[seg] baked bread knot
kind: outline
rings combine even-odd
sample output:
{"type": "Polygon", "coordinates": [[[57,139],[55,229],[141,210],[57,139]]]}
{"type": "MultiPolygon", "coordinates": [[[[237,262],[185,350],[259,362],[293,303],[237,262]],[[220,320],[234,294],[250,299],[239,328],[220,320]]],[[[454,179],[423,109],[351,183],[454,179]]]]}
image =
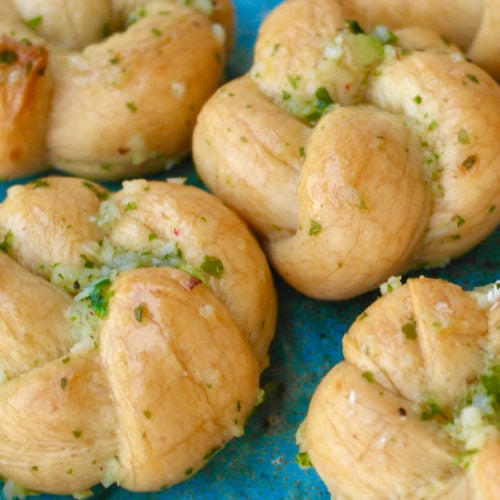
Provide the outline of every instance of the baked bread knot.
{"type": "Polygon", "coordinates": [[[343,299],[358,295],[411,268],[440,266],[468,251],[495,230],[500,220],[500,87],[489,74],[467,60],[457,47],[444,42],[435,32],[419,28],[391,31],[381,24],[368,33],[357,21],[347,19],[338,3],[330,0],[287,0],[270,13],[262,25],[256,42],[254,66],[247,74],[222,86],[203,107],[194,130],[193,155],[199,174],[208,188],[243,216],[262,237],[272,264],[288,283],[306,295],[323,299],[343,299]]]}
{"type": "Polygon", "coordinates": [[[265,256],[244,223],[215,197],[194,187],[168,182],[125,181],[120,191],[111,193],[95,183],[73,177],[47,177],[22,186],[12,186],[0,208],[1,247],[0,258],[1,303],[0,308],[0,476],[8,480],[5,487],[64,494],[82,494],[95,484],[116,484],[135,491],[158,490],[190,477],[232,438],[243,434],[243,426],[260,396],[259,375],[267,363],[267,350],[274,332],[276,312],[275,292],[265,256]]]}
{"type": "Polygon", "coordinates": [[[312,398],[307,415],[297,434],[303,463],[311,462],[334,498],[468,499],[473,498],[495,500],[500,490],[500,311],[500,282],[471,292],[443,280],[419,278],[409,280],[403,285],[378,299],[357,318],[343,339],[344,360],[334,367],[321,381],[312,398]]]}
{"type": "Polygon", "coordinates": [[[5,0],[0,6],[0,177],[15,178],[42,171],[50,166],[82,177],[109,180],[142,176],[170,167],[189,151],[195,118],[205,100],[213,93],[220,83],[228,47],[231,42],[234,18],[231,0],[72,0],[67,2],[32,0],[5,0]]]}

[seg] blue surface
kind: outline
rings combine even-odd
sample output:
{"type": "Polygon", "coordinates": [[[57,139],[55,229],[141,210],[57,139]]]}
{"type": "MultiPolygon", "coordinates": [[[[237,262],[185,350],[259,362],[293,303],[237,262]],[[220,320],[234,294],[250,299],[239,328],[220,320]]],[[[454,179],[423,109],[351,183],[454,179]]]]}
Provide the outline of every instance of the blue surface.
{"type": "MultiPolygon", "coordinates": [[[[301,470],[296,463],[295,431],[306,414],[309,399],[323,375],[341,358],[341,338],[357,315],[377,297],[377,292],[368,293],[354,300],[336,303],[321,302],[306,298],[291,289],[276,276],[276,284],[279,302],[279,320],[275,338],[270,350],[271,366],[263,373],[262,384],[267,394],[266,400],[256,410],[249,420],[244,437],[234,440],[202,470],[189,480],[161,493],[133,494],[114,486],[106,490],[96,489],[95,496],[112,500],[152,500],[195,499],[204,500],[241,499],[284,500],[326,499],[330,497],[313,469],[301,470]]],[[[454,282],[468,289],[500,279],[500,231],[498,231],[466,256],[453,262],[445,268],[428,272],[428,276],[438,276],[454,282]]],[[[236,76],[249,68],[257,29],[264,16],[279,1],[275,0],[235,0],[238,21],[236,46],[228,63],[228,77],[236,76]]],[[[190,165],[186,164],[170,174],[177,176],[187,174],[190,183],[198,183],[190,165]]],[[[0,199],[4,198],[5,188],[12,183],[0,183],[0,199]]],[[[43,494],[41,500],[50,500],[54,498],[43,494]]]]}

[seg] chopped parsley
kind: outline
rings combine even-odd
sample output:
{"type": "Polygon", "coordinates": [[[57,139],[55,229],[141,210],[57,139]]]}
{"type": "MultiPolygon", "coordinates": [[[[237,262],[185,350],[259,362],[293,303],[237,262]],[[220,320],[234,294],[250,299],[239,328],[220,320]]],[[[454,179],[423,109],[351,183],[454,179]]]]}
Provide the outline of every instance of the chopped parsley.
{"type": "Polygon", "coordinates": [[[453,221],[456,222],[457,227],[459,227],[465,224],[465,219],[458,215],[456,215],[453,217],[453,221]]]}
{"type": "Polygon", "coordinates": [[[124,208],[125,212],[126,211],[137,209],[137,204],[133,201],[129,201],[131,202],[127,202],[124,208]]]}
{"type": "Polygon", "coordinates": [[[46,180],[42,179],[37,179],[29,182],[32,185],[34,189],[41,188],[45,188],[49,187],[49,183],[46,180]]]}
{"type": "Polygon", "coordinates": [[[417,334],[416,323],[415,319],[412,319],[401,327],[401,330],[405,337],[409,340],[414,340],[417,338],[417,334]]]}
{"type": "Polygon", "coordinates": [[[136,104],[133,102],[127,102],[126,105],[130,112],[135,113],[136,113],[138,109],[137,108],[136,104]]]}
{"type": "Polygon", "coordinates": [[[4,236],[2,241],[0,243],[0,251],[7,253],[10,248],[12,244],[13,236],[13,231],[9,229],[4,236]]]}
{"type": "Polygon", "coordinates": [[[316,236],[320,234],[322,230],[322,226],[321,225],[318,221],[311,219],[310,222],[308,233],[311,236],[316,236]]]}
{"type": "Polygon", "coordinates": [[[298,84],[302,77],[298,76],[287,75],[287,78],[288,82],[292,88],[294,90],[298,88],[298,84]]]}
{"type": "Polygon", "coordinates": [[[10,65],[14,63],[18,60],[18,55],[14,50],[10,50],[6,49],[7,50],[0,51],[0,63],[10,65]]]}
{"type": "Polygon", "coordinates": [[[24,23],[27,27],[31,29],[35,29],[41,24],[43,20],[43,16],[39,15],[39,16],[34,17],[24,22],[24,23]]]}
{"type": "Polygon", "coordinates": [[[304,117],[311,123],[317,122],[334,103],[328,91],[325,87],[319,87],[315,93],[315,99],[312,104],[313,110],[304,117]]]}
{"type": "Polygon", "coordinates": [[[307,452],[298,452],[296,456],[296,462],[299,466],[301,468],[308,468],[312,466],[312,464],[308,455],[307,452]]]}
{"type": "Polygon", "coordinates": [[[218,445],[214,447],[208,452],[207,452],[203,458],[203,459],[207,461],[211,459],[214,455],[222,449],[223,448],[219,445],[218,445]]]}
{"type": "Polygon", "coordinates": [[[476,75],[472,74],[466,74],[465,76],[472,82],[478,84],[479,84],[479,80],[476,75]]]}
{"type": "Polygon", "coordinates": [[[492,403],[497,407],[497,413],[500,408],[500,365],[494,365],[490,370],[490,371],[480,377],[480,381],[484,388],[487,395],[491,397],[492,403]]]}
{"type": "Polygon", "coordinates": [[[142,318],[143,319],[145,305],[143,304],[141,304],[134,309],[134,316],[137,322],[142,322],[142,318]]]}
{"type": "Polygon", "coordinates": [[[469,136],[467,132],[464,128],[461,128],[457,134],[457,138],[459,143],[462,144],[469,144],[470,141],[469,136]]]}
{"type": "Polygon", "coordinates": [[[205,256],[200,268],[204,273],[213,276],[217,278],[221,278],[224,272],[224,267],[222,262],[219,258],[207,255],[205,256]]]}
{"type": "Polygon", "coordinates": [[[97,281],[91,286],[87,296],[81,298],[88,300],[91,308],[97,317],[104,318],[108,312],[108,303],[113,294],[111,290],[111,281],[108,277],[97,281]]]}
{"type": "Polygon", "coordinates": [[[357,20],[346,20],[345,23],[346,27],[351,33],[356,34],[365,33],[364,31],[357,20]]]}
{"type": "Polygon", "coordinates": [[[477,160],[477,156],[476,155],[472,155],[468,157],[462,162],[462,166],[467,169],[469,169],[473,167],[477,160]]]}
{"type": "Polygon", "coordinates": [[[95,194],[98,199],[102,201],[107,199],[109,195],[106,191],[99,189],[97,185],[91,182],[87,181],[83,181],[83,186],[88,189],[95,194]]]}
{"type": "Polygon", "coordinates": [[[111,28],[109,23],[105,23],[102,28],[101,33],[103,38],[106,38],[110,36],[111,34],[111,28]]]}
{"type": "Polygon", "coordinates": [[[425,405],[424,409],[421,413],[420,418],[423,421],[428,421],[440,416],[447,418],[443,411],[440,407],[433,399],[429,399],[425,405]]]}

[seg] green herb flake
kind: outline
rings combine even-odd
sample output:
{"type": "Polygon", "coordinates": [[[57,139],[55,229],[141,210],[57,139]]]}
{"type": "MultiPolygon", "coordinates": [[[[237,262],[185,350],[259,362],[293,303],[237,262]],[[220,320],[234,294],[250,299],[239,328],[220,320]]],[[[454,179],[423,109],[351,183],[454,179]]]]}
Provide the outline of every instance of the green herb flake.
{"type": "Polygon", "coordinates": [[[327,106],[334,103],[334,102],[330,95],[328,91],[325,87],[320,87],[316,89],[315,95],[316,99],[323,105],[326,107],[327,106]]]}
{"type": "Polygon", "coordinates": [[[420,95],[416,95],[413,99],[413,102],[417,104],[421,104],[422,102],[422,97],[420,95]]]}
{"type": "Polygon", "coordinates": [[[33,187],[33,189],[44,188],[45,188],[49,187],[49,183],[46,180],[42,179],[35,179],[37,180],[30,181],[30,185],[34,186],[33,187]]]}
{"type": "Polygon", "coordinates": [[[97,282],[92,289],[89,294],[88,298],[91,307],[97,317],[102,318],[106,316],[108,312],[108,304],[112,294],[110,290],[111,282],[109,278],[105,278],[97,282]]]}
{"type": "Polygon", "coordinates": [[[444,417],[445,415],[442,410],[436,402],[431,398],[426,404],[419,418],[423,421],[428,421],[440,416],[444,417]]]}
{"type": "Polygon", "coordinates": [[[43,20],[43,16],[39,15],[40,16],[37,16],[25,21],[24,24],[29,28],[34,30],[35,29],[41,24],[43,20]]]}
{"type": "Polygon", "coordinates": [[[304,146],[300,146],[299,149],[299,155],[301,158],[305,158],[306,154],[306,151],[304,146]]]}
{"type": "Polygon", "coordinates": [[[306,453],[308,452],[298,452],[296,456],[296,462],[299,466],[301,468],[308,468],[313,467],[308,454],[306,453]]]}
{"type": "Polygon", "coordinates": [[[318,87],[315,93],[315,99],[313,103],[313,110],[305,116],[306,120],[311,123],[317,122],[334,103],[334,101],[331,97],[326,87],[318,87]]]}
{"type": "Polygon", "coordinates": [[[193,474],[194,471],[193,468],[189,468],[184,471],[185,476],[189,476],[193,474]]]}
{"type": "Polygon", "coordinates": [[[452,45],[451,44],[451,41],[447,36],[443,35],[441,35],[440,38],[443,43],[448,46],[452,45]]]}
{"type": "Polygon", "coordinates": [[[374,382],[374,378],[373,374],[369,371],[363,371],[361,375],[367,382],[372,383],[374,382]]]}
{"type": "Polygon", "coordinates": [[[124,208],[125,212],[126,211],[137,209],[137,204],[135,202],[131,201],[129,202],[127,202],[124,208]]]}
{"type": "Polygon", "coordinates": [[[106,200],[108,198],[108,194],[107,192],[100,189],[94,184],[88,181],[83,181],[83,186],[88,189],[95,194],[98,199],[102,201],[106,200]]]}
{"type": "Polygon", "coordinates": [[[481,376],[480,380],[487,393],[496,403],[496,404],[500,405],[500,365],[494,365],[488,373],[481,376]]]}
{"type": "Polygon", "coordinates": [[[82,433],[82,431],[80,430],[73,430],[72,433],[75,438],[77,438],[81,437],[82,433]]]}
{"type": "Polygon", "coordinates": [[[476,84],[478,84],[480,83],[479,80],[476,75],[472,74],[466,74],[465,76],[472,82],[476,84]]]}
{"type": "Polygon", "coordinates": [[[150,410],[145,410],[144,409],[143,414],[149,421],[151,419],[152,415],[150,410]]]}
{"type": "Polygon", "coordinates": [[[67,387],[68,383],[68,379],[65,377],[64,377],[60,379],[60,386],[63,390],[67,387]]]}
{"type": "Polygon", "coordinates": [[[208,452],[207,452],[203,458],[206,461],[210,460],[214,455],[222,449],[223,448],[219,445],[214,447],[208,452]]]}
{"type": "Polygon", "coordinates": [[[145,308],[144,304],[141,304],[134,309],[134,316],[137,322],[142,322],[143,317],[144,313],[144,308],[145,308]]]}
{"type": "Polygon", "coordinates": [[[86,256],[87,255],[81,254],[80,256],[84,262],[84,268],[89,269],[91,269],[95,267],[95,263],[86,256]]]}
{"type": "Polygon", "coordinates": [[[355,34],[361,34],[365,33],[364,31],[357,20],[346,20],[345,23],[346,28],[352,33],[355,34]]]}
{"type": "Polygon", "coordinates": [[[292,97],[291,96],[290,92],[289,92],[285,90],[283,90],[282,95],[282,100],[288,100],[292,97]]]}
{"type": "Polygon", "coordinates": [[[473,456],[478,450],[476,449],[470,449],[472,450],[467,450],[463,453],[456,457],[453,461],[451,465],[454,468],[459,468],[466,469],[469,465],[472,454],[473,456]]]}
{"type": "Polygon", "coordinates": [[[10,65],[14,63],[18,60],[18,55],[15,51],[11,50],[2,50],[4,51],[0,51],[0,63],[10,65]]]}
{"type": "Polygon", "coordinates": [[[224,271],[224,267],[222,262],[219,258],[207,255],[206,255],[200,267],[202,271],[209,275],[219,278],[223,275],[224,271]]]}
{"type": "Polygon", "coordinates": [[[462,128],[458,131],[457,136],[457,138],[459,143],[464,145],[469,144],[470,141],[469,136],[467,132],[464,128],[462,128]]]}
{"type": "Polygon", "coordinates": [[[316,236],[320,234],[322,230],[322,226],[321,225],[318,221],[311,219],[310,222],[308,233],[311,236],[316,236]]]}
{"type": "Polygon", "coordinates": [[[437,128],[438,126],[438,124],[436,120],[435,120],[431,121],[431,122],[428,127],[428,130],[431,131],[437,128]]]}
{"type": "Polygon", "coordinates": [[[111,34],[111,28],[109,23],[105,23],[102,28],[101,33],[103,38],[106,38],[110,36],[111,34]]]}
{"type": "Polygon", "coordinates": [[[416,323],[415,319],[412,319],[412,320],[405,324],[401,327],[401,330],[405,337],[409,340],[415,340],[417,337],[416,323]]]}
{"type": "Polygon", "coordinates": [[[135,113],[136,113],[138,109],[137,108],[136,104],[132,102],[127,102],[126,105],[130,112],[135,113]]]}
{"type": "Polygon", "coordinates": [[[476,155],[472,155],[468,157],[462,162],[462,166],[466,169],[469,169],[473,167],[477,161],[477,157],[476,155]]]}
{"type": "Polygon", "coordinates": [[[453,221],[456,222],[457,227],[459,227],[465,224],[465,219],[458,215],[456,215],[453,217],[453,221]]]}
{"type": "Polygon", "coordinates": [[[0,250],[6,253],[8,252],[11,247],[13,238],[13,234],[12,230],[9,229],[5,234],[1,242],[0,243],[0,250]]]}
{"type": "Polygon", "coordinates": [[[297,89],[298,88],[298,84],[302,77],[298,76],[287,75],[287,78],[288,82],[293,89],[297,89]]]}
{"type": "Polygon", "coordinates": [[[159,37],[162,35],[162,31],[156,28],[152,28],[151,31],[151,32],[154,36],[159,37]]]}

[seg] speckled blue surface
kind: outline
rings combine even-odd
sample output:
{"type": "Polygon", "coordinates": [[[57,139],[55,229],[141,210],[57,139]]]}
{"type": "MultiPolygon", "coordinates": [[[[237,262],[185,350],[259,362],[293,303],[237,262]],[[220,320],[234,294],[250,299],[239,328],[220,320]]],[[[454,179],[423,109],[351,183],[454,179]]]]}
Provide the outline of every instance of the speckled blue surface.
{"type": "MultiPolygon", "coordinates": [[[[203,469],[191,479],[162,492],[143,494],[134,494],[113,486],[107,490],[96,489],[95,496],[112,500],[158,500],[189,499],[210,500],[238,499],[283,500],[328,499],[329,495],[313,469],[301,470],[296,463],[295,432],[306,413],[309,400],[317,384],[330,367],[341,359],[341,338],[356,316],[378,296],[377,292],[368,293],[352,301],[336,303],[321,302],[306,298],[292,290],[276,276],[276,284],[279,301],[279,320],[275,338],[271,347],[271,365],[263,374],[262,385],[266,391],[267,397],[250,418],[244,436],[234,440],[203,469]]],[[[456,260],[443,269],[426,272],[430,276],[438,276],[454,282],[468,289],[500,279],[500,233],[498,229],[491,237],[463,258],[456,260]]],[[[228,66],[228,77],[234,77],[248,69],[251,63],[252,49],[258,27],[265,14],[279,2],[275,0],[234,0],[237,11],[237,41],[228,66]]],[[[189,165],[185,165],[171,175],[188,175],[190,183],[198,183],[189,165]]],[[[0,199],[4,197],[6,183],[0,183],[0,199]]],[[[49,495],[42,495],[41,500],[53,500],[49,495]]]]}

